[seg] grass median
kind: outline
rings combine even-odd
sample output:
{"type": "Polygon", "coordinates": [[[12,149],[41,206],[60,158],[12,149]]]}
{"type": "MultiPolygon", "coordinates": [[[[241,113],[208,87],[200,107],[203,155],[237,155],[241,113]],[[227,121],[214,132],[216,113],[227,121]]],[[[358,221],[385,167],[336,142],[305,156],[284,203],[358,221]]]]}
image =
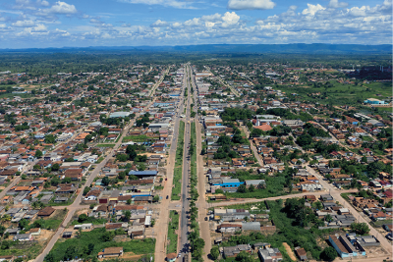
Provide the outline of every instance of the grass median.
{"type": "Polygon", "coordinates": [[[176,253],[177,251],[178,233],[177,235],[176,230],[178,230],[179,226],[179,215],[176,211],[172,210],[171,209],[169,219],[170,217],[168,228],[168,237],[167,237],[169,241],[167,245],[167,254],[170,253],[176,253]]]}
{"type": "Polygon", "coordinates": [[[185,125],[184,121],[180,121],[179,130],[176,153],[176,157],[174,170],[173,185],[171,197],[171,200],[180,200],[181,186],[182,175],[183,159],[184,136],[185,125]]]}

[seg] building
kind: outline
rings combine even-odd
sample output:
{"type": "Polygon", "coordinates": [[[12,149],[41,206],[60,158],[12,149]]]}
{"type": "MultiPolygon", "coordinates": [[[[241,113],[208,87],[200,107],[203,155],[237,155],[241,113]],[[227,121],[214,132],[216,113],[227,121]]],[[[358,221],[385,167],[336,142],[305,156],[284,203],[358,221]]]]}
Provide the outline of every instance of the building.
{"type": "Polygon", "coordinates": [[[281,253],[278,248],[271,248],[269,247],[265,249],[260,249],[258,252],[258,254],[262,262],[277,262],[282,260],[283,258],[281,253]]]}
{"type": "Polygon", "coordinates": [[[366,104],[378,105],[385,104],[385,102],[374,98],[369,98],[363,102],[366,104]]]}
{"type": "Polygon", "coordinates": [[[242,251],[247,251],[245,252],[251,253],[252,250],[250,245],[246,244],[241,244],[243,245],[239,245],[230,247],[223,247],[223,256],[226,260],[226,258],[235,257],[242,251]]]}
{"type": "Polygon", "coordinates": [[[168,255],[167,253],[166,260],[166,261],[171,262],[175,262],[177,257],[176,253],[169,253],[168,255]]]}
{"type": "Polygon", "coordinates": [[[338,237],[335,235],[330,235],[329,237],[329,241],[336,250],[340,257],[342,258],[358,256],[362,255],[366,255],[366,252],[363,250],[358,251],[352,244],[345,236],[339,235],[338,237]]]}
{"type": "Polygon", "coordinates": [[[119,257],[123,255],[123,247],[108,247],[110,248],[105,248],[103,251],[98,253],[98,258],[115,257],[119,257]]]}
{"type": "Polygon", "coordinates": [[[299,257],[299,260],[304,261],[308,259],[307,256],[307,254],[304,248],[296,247],[295,250],[296,255],[299,257]]]}
{"type": "Polygon", "coordinates": [[[42,217],[48,217],[54,213],[55,211],[56,210],[52,207],[48,207],[50,206],[46,207],[38,212],[37,216],[42,217]]]}

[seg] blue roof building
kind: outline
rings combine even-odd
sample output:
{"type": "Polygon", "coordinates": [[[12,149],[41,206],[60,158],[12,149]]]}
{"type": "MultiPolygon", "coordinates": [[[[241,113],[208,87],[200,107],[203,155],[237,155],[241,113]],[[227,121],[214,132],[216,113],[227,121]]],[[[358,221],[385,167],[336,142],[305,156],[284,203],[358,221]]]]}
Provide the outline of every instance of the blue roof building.
{"type": "Polygon", "coordinates": [[[130,171],[128,175],[141,176],[157,176],[158,172],[153,170],[143,171],[132,171],[134,170],[130,171]]]}

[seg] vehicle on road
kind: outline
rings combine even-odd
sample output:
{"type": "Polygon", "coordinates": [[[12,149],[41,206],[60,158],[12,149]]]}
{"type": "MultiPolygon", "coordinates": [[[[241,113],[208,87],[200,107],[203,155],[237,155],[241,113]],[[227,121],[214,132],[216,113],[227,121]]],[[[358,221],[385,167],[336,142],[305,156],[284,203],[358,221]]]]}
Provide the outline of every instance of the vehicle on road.
{"type": "Polygon", "coordinates": [[[167,200],[169,197],[169,195],[167,195],[166,198],[167,200]]]}

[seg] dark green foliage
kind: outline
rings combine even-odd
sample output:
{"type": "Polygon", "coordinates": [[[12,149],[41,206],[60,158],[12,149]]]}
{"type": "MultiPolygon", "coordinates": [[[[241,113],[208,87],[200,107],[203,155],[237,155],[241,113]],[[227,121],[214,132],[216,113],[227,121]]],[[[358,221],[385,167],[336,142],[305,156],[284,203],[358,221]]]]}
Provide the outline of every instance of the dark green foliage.
{"type": "Polygon", "coordinates": [[[326,247],[321,254],[321,258],[327,261],[332,261],[338,256],[337,252],[334,247],[328,246],[330,247],[326,247]]]}
{"type": "Polygon", "coordinates": [[[352,223],[351,226],[351,230],[357,233],[358,234],[363,235],[369,233],[370,229],[366,223],[352,223]]]}
{"type": "Polygon", "coordinates": [[[228,121],[245,120],[250,119],[252,118],[254,114],[255,113],[248,109],[236,108],[225,108],[224,112],[221,113],[221,118],[223,121],[224,122],[228,121]]]}

